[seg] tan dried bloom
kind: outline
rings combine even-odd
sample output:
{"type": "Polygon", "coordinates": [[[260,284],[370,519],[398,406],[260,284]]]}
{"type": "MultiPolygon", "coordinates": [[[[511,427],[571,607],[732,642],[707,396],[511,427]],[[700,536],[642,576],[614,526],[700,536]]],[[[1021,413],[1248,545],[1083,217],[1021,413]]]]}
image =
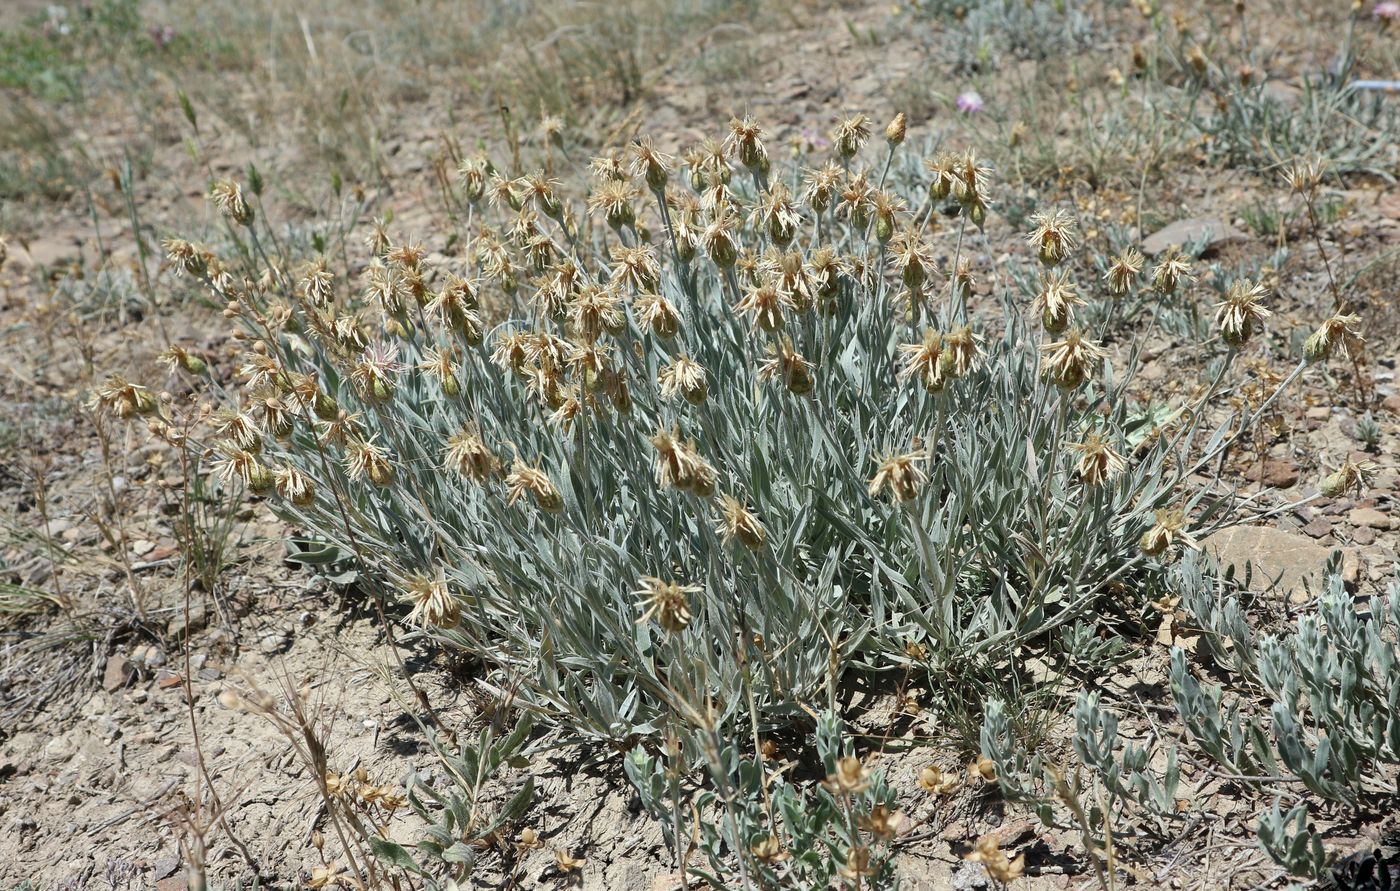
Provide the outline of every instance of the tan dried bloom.
{"type": "Polygon", "coordinates": [[[1304,356],[1311,362],[1325,361],[1330,357],[1337,345],[1341,345],[1348,356],[1354,359],[1360,355],[1364,340],[1359,333],[1360,317],[1356,315],[1339,313],[1326,320],[1318,330],[1307,339],[1304,346],[1304,356]]]}
{"type": "Polygon", "coordinates": [[[1188,523],[1184,510],[1176,509],[1160,509],[1155,512],[1156,523],[1141,537],[1140,546],[1144,554],[1154,557],[1161,555],[1174,544],[1179,543],[1191,549],[1197,549],[1197,542],[1186,530],[1188,523]]]}
{"type": "Polygon", "coordinates": [[[764,380],[781,379],[785,387],[794,395],[805,396],[813,392],[816,383],[812,373],[814,365],[794,349],[790,338],[783,338],[782,343],[769,346],[769,357],[760,366],[758,370],[759,377],[764,380]]]}
{"type": "Polygon", "coordinates": [[[642,177],[653,192],[660,192],[664,190],[668,180],[669,172],[674,166],[675,158],[657,149],[649,136],[642,136],[633,147],[634,158],[631,169],[633,175],[642,177]]]}
{"type": "Polygon", "coordinates": [[[436,576],[412,575],[407,580],[401,597],[412,608],[406,620],[412,624],[443,628],[453,628],[460,622],[460,607],[448,588],[444,574],[440,569],[436,576]]]}
{"type": "Polygon", "coordinates": [[[244,197],[241,187],[237,182],[230,180],[221,180],[214,183],[211,188],[210,197],[218,211],[235,224],[247,227],[252,225],[254,218],[253,210],[244,197]]]}
{"type": "Polygon", "coordinates": [[[743,297],[734,307],[737,314],[749,317],[757,328],[770,333],[780,330],[784,324],[784,312],[794,309],[790,296],[770,283],[746,287],[743,297]]]}
{"type": "Polygon", "coordinates": [[[842,877],[852,881],[860,882],[862,878],[874,875],[876,870],[872,860],[872,853],[868,847],[861,845],[855,845],[846,853],[845,864],[837,871],[842,877]]]}
{"type": "Polygon", "coordinates": [[[1031,221],[1036,227],[1028,238],[1028,242],[1037,249],[1037,254],[1041,263],[1048,266],[1056,266],[1063,262],[1076,247],[1073,217],[1063,208],[1056,208],[1051,211],[1040,211],[1032,215],[1031,221]]]}
{"type": "Polygon", "coordinates": [[[658,294],[642,294],[635,300],[634,306],[639,324],[650,329],[658,338],[670,339],[678,333],[680,325],[680,315],[678,309],[666,298],[658,294]]]}
{"type": "Polygon", "coordinates": [[[967,770],[969,778],[986,783],[996,782],[997,778],[995,764],[991,759],[984,755],[980,755],[970,763],[967,770]]]}
{"type": "Polygon", "coordinates": [[[253,452],[238,448],[234,443],[223,443],[218,448],[224,457],[213,465],[214,474],[225,484],[231,484],[236,480],[241,482],[250,490],[258,494],[264,494],[272,490],[275,481],[271,472],[259,462],[257,455],[253,452]]]}
{"type": "Polygon", "coordinates": [[[986,835],[979,838],[975,844],[972,852],[965,856],[965,860],[981,863],[993,880],[1005,884],[1012,882],[1024,873],[1025,859],[1024,854],[1019,855],[1013,860],[1008,859],[999,846],[995,836],[986,835]]]}
{"type": "Polygon", "coordinates": [[[313,480],[300,470],[290,465],[286,465],[279,468],[275,473],[275,488],[279,496],[298,507],[304,507],[313,503],[315,499],[315,486],[313,480]]]}
{"type": "Polygon", "coordinates": [[[445,396],[452,398],[459,396],[461,391],[457,376],[457,367],[455,359],[456,350],[451,347],[438,348],[431,347],[424,351],[424,360],[419,364],[418,369],[437,381],[445,396]]]}
{"type": "Polygon", "coordinates": [[[805,173],[802,200],[819,214],[823,212],[830,206],[837,196],[845,173],[838,164],[831,162],[819,168],[808,169],[805,173]]]}
{"type": "Polygon", "coordinates": [[[1126,460],[1113,450],[1107,439],[1097,432],[1089,432],[1080,443],[1073,443],[1066,446],[1069,450],[1079,455],[1076,473],[1084,484],[1092,487],[1100,485],[1116,476],[1126,468],[1126,460]]]}
{"type": "Polygon", "coordinates": [[[448,439],[447,446],[444,450],[444,466],[479,484],[485,484],[499,472],[500,461],[482,440],[477,430],[473,428],[464,428],[448,439]]]}
{"type": "Polygon", "coordinates": [[[725,142],[725,149],[734,156],[748,169],[766,174],[769,166],[768,156],[761,139],[762,130],[752,118],[745,116],[742,120],[735,118],[730,120],[728,127],[730,132],[725,142]]]}
{"type": "Polygon", "coordinates": [[[957,788],[958,782],[957,774],[944,773],[937,765],[930,765],[920,770],[918,777],[917,784],[927,792],[938,796],[948,795],[957,788]]]}
{"type": "Polygon", "coordinates": [[[349,377],[362,399],[372,405],[381,405],[391,400],[397,385],[394,377],[405,368],[398,360],[399,352],[397,344],[384,341],[375,341],[367,346],[356,363],[352,366],[349,377]]]}
{"type": "Polygon", "coordinates": [[[644,576],[639,580],[640,588],[633,593],[641,599],[642,614],[636,623],[643,624],[654,618],[667,633],[679,633],[688,625],[692,618],[689,602],[690,595],[697,594],[703,589],[694,585],[683,586],[654,577],[644,576]]]}
{"type": "Polygon", "coordinates": [[[946,384],[945,370],[942,358],[944,343],[942,334],[931,328],[925,328],[922,343],[900,344],[899,350],[902,366],[898,373],[899,380],[917,379],[930,394],[941,393],[946,384]]]}
{"type": "Polygon", "coordinates": [[[821,783],[825,789],[833,794],[842,796],[857,795],[869,789],[870,785],[868,775],[860,759],[854,756],[844,756],[837,761],[834,771],[821,783]]]}
{"type": "Polygon", "coordinates": [[[549,513],[559,513],[563,508],[563,498],[561,493],[541,468],[531,467],[517,458],[513,462],[511,471],[505,479],[507,490],[507,503],[513,505],[528,493],[533,499],[538,508],[549,513]]]}
{"type": "Polygon", "coordinates": [[[720,520],[716,528],[725,544],[730,544],[736,540],[751,550],[758,551],[763,549],[766,541],[766,532],[760,520],[748,508],[744,503],[731,495],[725,494],[720,497],[720,520]]]}
{"type": "Polygon", "coordinates": [[[783,848],[780,839],[775,835],[771,834],[751,846],[751,852],[758,861],[770,867],[791,858],[791,854],[783,848]]]}
{"type": "Polygon", "coordinates": [[[781,182],[775,182],[769,190],[761,196],[749,219],[749,225],[764,230],[775,245],[785,247],[792,242],[798,233],[801,217],[791,200],[791,195],[786,185],[781,182]]]}
{"type": "MultiPolygon", "coordinates": [[[[174,267],[185,274],[198,278],[204,277],[208,270],[208,263],[205,252],[190,242],[182,239],[169,239],[164,242],[167,258],[174,267]]],[[[0,266],[3,266],[3,260],[0,260],[0,266]]]]}
{"type": "Polygon", "coordinates": [[[892,147],[900,145],[905,139],[907,131],[907,115],[901,111],[890,121],[885,130],[885,138],[888,144],[892,147]]]}
{"type": "Polygon", "coordinates": [[[1182,255],[1178,245],[1172,245],[1168,249],[1163,258],[1152,270],[1153,287],[1160,293],[1168,296],[1175,293],[1181,283],[1189,283],[1193,278],[1189,261],[1182,255]]]}
{"type": "Polygon", "coordinates": [[[96,390],[93,398],[94,404],[105,408],[118,418],[125,419],[137,415],[148,415],[154,413],[159,406],[155,397],[146,387],[132,383],[117,374],[110,374],[96,390]]]}
{"type": "Polygon", "coordinates": [[[659,287],[660,275],[660,265],[654,249],[649,244],[640,244],[632,247],[622,246],[613,246],[610,252],[614,264],[611,271],[611,280],[614,286],[620,285],[628,287],[634,292],[653,292],[659,287]]]}
{"type": "Polygon", "coordinates": [[[1043,326],[1048,333],[1056,335],[1061,334],[1069,328],[1073,320],[1073,311],[1075,307],[1085,305],[1086,301],[1078,293],[1068,272],[1061,268],[1049,270],[1041,276],[1041,288],[1033,304],[1033,310],[1039,313],[1043,326]]]}
{"type": "Polygon", "coordinates": [[[353,480],[367,479],[376,486],[387,487],[395,481],[395,470],[388,460],[388,453],[371,440],[353,440],[346,443],[346,471],[353,480]]]}
{"type": "Polygon", "coordinates": [[[664,488],[669,486],[684,491],[689,491],[701,497],[713,495],[717,474],[713,466],[699,454],[693,441],[688,443],[681,440],[677,430],[668,431],[660,430],[649,439],[657,454],[655,472],[657,484],[664,488]]]}
{"type": "Polygon", "coordinates": [[[861,149],[870,136],[870,122],[865,114],[856,114],[855,116],[845,119],[838,123],[832,134],[832,142],[837,153],[843,159],[848,160],[854,157],[861,149]]]}
{"type": "Polygon", "coordinates": [[[739,254],[739,245],[733,233],[738,224],[731,208],[725,207],[719,210],[711,222],[699,235],[699,242],[712,262],[722,270],[730,269],[735,265],[739,254]]]}
{"type": "Polygon", "coordinates": [[[191,353],[183,347],[173,345],[159,355],[158,360],[172,372],[182,370],[194,375],[203,375],[207,369],[207,363],[201,358],[191,353]]]}
{"type": "Polygon", "coordinates": [[[605,333],[617,335],[623,332],[626,322],[622,298],[610,287],[601,288],[587,284],[581,288],[568,307],[569,321],[574,332],[582,339],[589,342],[595,341],[605,333]]]}
{"type": "Polygon", "coordinates": [[[662,368],[658,374],[658,384],[663,398],[671,399],[679,395],[692,405],[700,405],[706,401],[708,390],[704,368],[686,356],[680,355],[670,364],[662,368]]]}
{"type": "Polygon", "coordinates": [[[1222,339],[1229,346],[1237,348],[1246,344],[1253,334],[1259,322],[1270,316],[1271,312],[1263,308],[1260,301],[1268,295],[1268,291],[1263,285],[1242,279],[1230,284],[1225,300],[1216,305],[1216,320],[1222,339]]]}
{"type": "Polygon", "coordinates": [[[1129,247],[1112,260],[1105,275],[1105,280],[1108,284],[1111,293],[1119,296],[1126,295],[1131,289],[1145,262],[1145,256],[1135,248],[1129,247]]]}
{"type": "Polygon", "coordinates": [[[943,335],[942,342],[943,349],[940,359],[943,373],[950,378],[963,377],[972,371],[981,360],[983,353],[980,345],[981,339],[967,324],[943,335]]]}
{"type": "Polygon", "coordinates": [[[927,476],[918,463],[927,460],[927,454],[914,452],[885,457],[881,460],[876,473],[869,482],[868,491],[871,497],[875,497],[884,489],[888,489],[890,495],[897,501],[903,502],[914,498],[927,480],[927,476]]]}
{"type": "Polygon", "coordinates": [[[1331,498],[1338,498],[1352,491],[1358,499],[1372,483],[1377,468],[1373,462],[1354,462],[1347,460],[1340,465],[1337,470],[1327,476],[1322,483],[1319,490],[1322,495],[1331,498]]]}
{"type": "Polygon", "coordinates": [[[871,810],[870,815],[858,815],[858,824],[861,829],[869,833],[876,839],[882,842],[890,842],[896,837],[899,825],[904,816],[903,811],[891,811],[885,804],[877,804],[871,810]]]}
{"type": "Polygon", "coordinates": [[[569,874],[580,871],[586,863],[586,858],[574,858],[567,852],[561,849],[556,849],[555,854],[556,866],[560,873],[569,874]]]}
{"type": "Polygon", "coordinates": [[[635,222],[635,213],[632,202],[640,196],[637,188],[628,181],[617,179],[607,179],[597,186],[588,199],[588,208],[590,212],[601,212],[609,226],[616,229],[632,226],[635,222]]]}
{"type": "Polygon", "coordinates": [[[1061,389],[1073,389],[1083,384],[1108,355],[1107,351],[1085,338],[1078,329],[1071,329],[1065,336],[1063,340],[1041,346],[1043,376],[1061,389]]]}

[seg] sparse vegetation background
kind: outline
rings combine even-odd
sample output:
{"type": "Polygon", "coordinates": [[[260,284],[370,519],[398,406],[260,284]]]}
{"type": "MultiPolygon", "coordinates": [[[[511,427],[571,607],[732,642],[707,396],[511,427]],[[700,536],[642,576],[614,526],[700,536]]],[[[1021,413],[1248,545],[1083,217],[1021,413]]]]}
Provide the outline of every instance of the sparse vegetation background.
{"type": "Polygon", "coordinates": [[[861,2],[162,3],[104,0],[0,10],[0,395],[0,646],[0,878],[7,888],[1103,888],[1388,888],[1400,881],[1400,580],[1396,549],[1396,287],[1400,277],[1400,6],[1146,0],[861,2]]]}

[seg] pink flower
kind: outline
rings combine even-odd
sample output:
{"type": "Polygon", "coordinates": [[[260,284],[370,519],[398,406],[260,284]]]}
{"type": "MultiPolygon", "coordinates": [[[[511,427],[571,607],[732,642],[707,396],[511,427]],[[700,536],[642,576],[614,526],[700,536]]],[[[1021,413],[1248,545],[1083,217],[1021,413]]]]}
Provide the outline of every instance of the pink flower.
{"type": "Polygon", "coordinates": [[[955,102],[955,107],[961,112],[968,114],[974,114],[984,110],[985,104],[980,94],[973,90],[967,90],[957,96],[955,102]]]}
{"type": "Polygon", "coordinates": [[[1383,0],[1375,5],[1373,9],[1373,17],[1377,19],[1388,21],[1400,18],[1400,2],[1395,2],[1395,0],[1383,0]]]}
{"type": "Polygon", "coordinates": [[[148,31],[150,37],[157,49],[165,49],[175,35],[174,29],[168,25],[166,26],[151,27],[148,31]]]}

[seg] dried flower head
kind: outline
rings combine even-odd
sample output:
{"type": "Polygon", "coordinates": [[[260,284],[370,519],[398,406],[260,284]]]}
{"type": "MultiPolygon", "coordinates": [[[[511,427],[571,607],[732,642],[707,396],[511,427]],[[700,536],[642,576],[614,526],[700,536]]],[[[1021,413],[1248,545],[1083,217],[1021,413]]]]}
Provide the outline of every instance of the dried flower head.
{"type": "Polygon", "coordinates": [[[201,358],[191,353],[183,347],[173,345],[159,355],[158,360],[171,371],[182,370],[194,375],[203,375],[207,369],[207,363],[201,358]]]}
{"type": "Polygon", "coordinates": [[[898,377],[902,380],[917,379],[929,393],[936,394],[942,392],[947,380],[942,359],[944,340],[941,333],[931,328],[925,328],[922,342],[899,345],[899,352],[902,364],[898,377]]]}
{"type": "Polygon", "coordinates": [[[94,404],[105,408],[116,417],[124,419],[137,415],[148,415],[154,413],[159,406],[155,397],[146,387],[132,383],[117,374],[110,374],[96,390],[93,398],[94,404]]]}
{"type": "Polygon", "coordinates": [[[559,513],[563,508],[563,498],[561,493],[541,468],[528,466],[517,457],[513,462],[511,471],[505,479],[507,490],[507,503],[513,505],[528,493],[539,509],[548,513],[559,513]]]}
{"type": "Polygon", "coordinates": [[[1089,432],[1081,442],[1069,444],[1067,448],[1079,456],[1076,473],[1084,484],[1092,487],[1100,485],[1116,476],[1126,468],[1126,460],[1112,449],[1111,445],[1105,437],[1097,432],[1089,432]]]}
{"type": "Polygon", "coordinates": [[[736,540],[751,550],[758,551],[764,547],[766,540],[766,532],[760,520],[748,508],[744,503],[731,495],[725,494],[720,497],[720,520],[716,528],[725,544],[730,544],[736,540]]]}
{"type": "Polygon", "coordinates": [[[372,405],[381,405],[391,400],[396,388],[396,375],[405,369],[398,360],[399,350],[395,343],[384,341],[374,341],[366,347],[358,360],[351,369],[350,378],[363,400],[372,405]]]}
{"type": "Polygon", "coordinates": [[[1051,211],[1040,211],[1031,216],[1031,221],[1036,227],[1028,238],[1029,243],[1036,248],[1038,258],[1043,265],[1056,266],[1063,262],[1076,247],[1073,217],[1063,208],[1056,208],[1051,211]]]}
{"type": "Polygon", "coordinates": [[[927,480],[927,476],[918,463],[927,460],[927,454],[915,452],[885,457],[881,460],[876,473],[870,480],[868,488],[869,494],[874,497],[887,488],[890,495],[897,501],[903,502],[914,498],[927,480]]]}
{"type": "Polygon", "coordinates": [[[1181,283],[1189,283],[1192,279],[1190,262],[1182,255],[1179,246],[1173,245],[1168,248],[1161,261],[1152,270],[1152,286],[1160,293],[1168,296],[1175,293],[1181,283]]]}
{"type": "Polygon", "coordinates": [[[1126,295],[1132,288],[1145,263],[1145,256],[1134,248],[1128,247],[1110,262],[1105,278],[1111,293],[1118,296],[1126,295]]]}
{"type": "Polygon", "coordinates": [[[885,138],[888,144],[892,147],[902,144],[906,137],[908,120],[905,112],[898,112],[885,128],[885,138]]]}
{"type": "Polygon", "coordinates": [[[1186,531],[1188,523],[1184,510],[1177,508],[1172,509],[1160,509],[1155,512],[1155,524],[1141,537],[1140,546],[1144,554],[1154,557],[1161,555],[1174,544],[1179,543],[1191,549],[1198,548],[1195,539],[1186,531]]]}
{"type": "Polygon", "coordinates": [[[1230,284],[1225,300],[1216,305],[1216,319],[1222,339],[1228,345],[1235,348],[1245,345],[1252,336],[1259,322],[1270,316],[1271,312],[1263,308],[1260,302],[1269,292],[1263,285],[1242,279],[1230,284]]]}
{"type": "Polygon", "coordinates": [[[676,307],[666,298],[658,294],[643,294],[637,298],[633,305],[639,325],[650,329],[659,338],[670,339],[678,333],[680,326],[680,314],[676,307]]]}
{"type": "Polygon", "coordinates": [[[981,863],[989,875],[994,881],[1005,884],[1012,882],[1024,874],[1025,860],[1024,854],[1019,855],[1011,861],[1000,848],[996,838],[990,834],[978,838],[971,853],[967,854],[964,859],[973,862],[981,863]]]}
{"type": "Polygon", "coordinates": [[[1376,468],[1372,462],[1353,462],[1347,459],[1336,470],[1325,478],[1319,488],[1321,494],[1330,498],[1339,498],[1351,491],[1358,499],[1373,482],[1376,468]]]}
{"type": "Polygon", "coordinates": [[[640,588],[633,594],[641,599],[642,614],[637,623],[642,624],[654,618],[667,633],[679,633],[691,622],[690,596],[703,590],[697,585],[683,586],[654,577],[644,576],[639,580],[640,588]]]}
{"type": "Polygon", "coordinates": [[[725,142],[725,150],[736,157],[742,165],[750,170],[766,174],[769,167],[768,155],[761,139],[762,130],[752,118],[746,116],[742,119],[732,118],[728,126],[730,132],[725,142]]]}
{"type": "Polygon", "coordinates": [[[1042,360],[1042,375],[1061,389],[1073,389],[1084,383],[1108,355],[1107,351],[1085,338],[1078,329],[1072,329],[1065,334],[1063,340],[1041,346],[1042,360]]]}
{"type": "Polygon", "coordinates": [[[775,182],[771,188],[761,196],[749,219],[749,225],[763,229],[774,244],[781,248],[790,244],[796,236],[801,222],[801,217],[791,199],[791,194],[784,183],[775,182]]]}
{"type": "Polygon", "coordinates": [[[842,168],[832,161],[822,167],[806,170],[803,185],[802,201],[819,214],[825,211],[836,198],[844,175],[842,168]]]}
{"type": "Polygon", "coordinates": [[[633,146],[634,158],[631,169],[633,175],[642,177],[653,192],[661,192],[665,189],[670,171],[675,163],[674,157],[662,152],[655,147],[650,137],[643,136],[633,146]]]}
{"type": "Polygon", "coordinates": [[[893,811],[887,806],[883,804],[878,804],[873,807],[868,815],[859,815],[858,820],[859,828],[869,833],[877,840],[883,842],[893,841],[897,834],[899,826],[904,817],[903,811],[893,811]]]}
{"type": "Polygon", "coordinates": [[[213,465],[214,474],[226,485],[238,480],[251,491],[257,494],[266,494],[273,489],[275,482],[273,475],[259,460],[256,453],[238,447],[232,443],[223,443],[218,448],[223,457],[213,465]]]}
{"type": "Polygon", "coordinates": [[[247,227],[252,225],[254,218],[253,210],[244,197],[241,187],[237,182],[230,180],[221,180],[215,182],[211,188],[210,197],[218,210],[228,219],[238,225],[247,227]]]}
{"type": "Polygon", "coordinates": [[[448,439],[447,446],[444,450],[444,466],[479,484],[485,484],[499,472],[500,461],[481,439],[479,431],[474,428],[465,427],[448,439]]]}
{"type": "Polygon", "coordinates": [[[624,179],[608,178],[598,185],[588,199],[588,209],[592,212],[601,212],[609,226],[616,229],[632,226],[635,222],[635,212],[633,208],[633,202],[639,195],[636,187],[624,179]]]}
{"type": "Polygon", "coordinates": [[[980,344],[981,338],[967,325],[963,325],[943,335],[940,362],[944,376],[951,378],[957,378],[965,376],[975,368],[983,356],[980,344]]]}
{"type": "Polygon", "coordinates": [[[315,501],[315,486],[312,479],[294,466],[286,465],[276,469],[274,476],[275,489],[280,497],[298,507],[310,506],[315,501]]]}
{"type": "Polygon", "coordinates": [[[859,153],[870,135],[870,122],[867,116],[863,114],[857,114],[852,117],[845,119],[838,123],[832,134],[831,140],[838,155],[844,160],[848,161],[859,153]]]}
{"type": "Polygon", "coordinates": [[[760,330],[771,333],[780,330],[784,324],[784,313],[795,308],[789,295],[770,283],[747,286],[743,296],[734,308],[738,314],[749,317],[755,326],[760,330]]]}
{"type": "Polygon", "coordinates": [[[814,365],[794,349],[791,338],[783,338],[782,342],[769,347],[769,356],[758,368],[759,378],[765,380],[780,379],[788,390],[795,395],[802,396],[811,394],[815,387],[815,380],[812,373],[814,365]]]}
{"type": "Polygon", "coordinates": [[[412,608],[407,618],[410,623],[440,628],[453,628],[460,622],[460,608],[449,589],[443,573],[440,569],[436,576],[412,575],[406,581],[401,599],[412,608]]]}
{"type": "Polygon", "coordinates": [[[941,796],[949,794],[957,788],[958,782],[958,777],[956,773],[946,773],[936,765],[930,765],[920,770],[917,781],[919,787],[932,794],[941,796]]]}
{"type": "Polygon", "coordinates": [[[1339,313],[1326,320],[1318,330],[1309,336],[1304,346],[1304,355],[1309,362],[1325,361],[1331,356],[1336,346],[1341,345],[1349,357],[1356,359],[1360,354],[1364,341],[1359,332],[1360,317],[1356,315],[1339,313]]]}
{"type": "Polygon", "coordinates": [[[708,390],[704,368],[686,356],[680,355],[670,364],[662,368],[658,374],[658,384],[663,398],[671,399],[679,395],[692,405],[700,405],[706,401],[708,390]]]}
{"type": "Polygon", "coordinates": [[[770,834],[750,847],[751,853],[759,862],[771,867],[790,858],[791,854],[783,848],[781,841],[776,835],[770,834]]]}
{"type": "Polygon", "coordinates": [[[352,440],[346,443],[346,471],[352,479],[367,479],[376,486],[385,487],[392,485],[395,479],[395,470],[388,460],[388,453],[371,439],[352,440]]]}
{"type": "Polygon", "coordinates": [[[869,789],[870,785],[868,774],[859,758],[852,756],[844,756],[836,762],[835,769],[823,782],[823,787],[833,794],[844,796],[857,795],[869,789]]]}
{"type": "Polygon", "coordinates": [[[1075,307],[1085,305],[1086,301],[1079,294],[1067,270],[1060,268],[1048,270],[1041,277],[1041,287],[1033,304],[1033,309],[1040,315],[1043,326],[1048,334],[1059,335],[1069,328],[1073,320],[1073,311],[1075,307]]]}

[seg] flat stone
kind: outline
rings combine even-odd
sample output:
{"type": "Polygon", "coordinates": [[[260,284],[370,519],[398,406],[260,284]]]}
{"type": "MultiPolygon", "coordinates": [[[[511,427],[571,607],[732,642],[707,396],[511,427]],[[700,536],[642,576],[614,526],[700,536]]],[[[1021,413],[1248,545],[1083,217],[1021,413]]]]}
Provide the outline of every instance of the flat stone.
{"type": "Polygon", "coordinates": [[[1282,594],[1303,597],[1305,591],[1320,592],[1325,566],[1332,550],[1303,535],[1266,527],[1242,526],[1221,531],[1209,537],[1203,544],[1204,548],[1215,555],[1222,569],[1234,565],[1236,578],[1243,580],[1247,563],[1252,569],[1250,585],[1253,590],[1262,591],[1278,578],[1277,591],[1282,594]]]}
{"type": "Polygon", "coordinates": [[[1307,524],[1303,526],[1301,531],[1305,534],[1313,538],[1323,538],[1332,532],[1332,525],[1329,521],[1322,517],[1318,516],[1311,519],[1307,524]]]}
{"type": "Polygon", "coordinates": [[[1343,552],[1341,566],[1341,574],[1344,587],[1348,592],[1355,593],[1366,567],[1366,561],[1360,552],[1354,549],[1348,549],[1343,552]]]}
{"type": "Polygon", "coordinates": [[[103,689],[109,692],[113,692],[127,685],[134,675],[134,670],[132,664],[124,655],[117,654],[109,657],[106,664],[102,683],[103,689]]]}
{"type": "Polygon", "coordinates": [[[1381,404],[1382,408],[1394,414],[1400,415],[1400,394],[1394,394],[1384,399],[1381,404]]]}
{"type": "Polygon", "coordinates": [[[1264,461],[1260,464],[1253,464],[1245,472],[1246,478],[1261,483],[1265,486],[1280,489],[1290,488],[1297,484],[1300,476],[1298,466],[1289,460],[1271,458],[1264,461]]]}
{"type": "Polygon", "coordinates": [[[1354,525],[1368,527],[1382,530],[1389,529],[1391,524],[1390,518],[1384,513],[1372,507],[1359,507],[1352,510],[1348,515],[1348,521],[1354,525]]]}
{"type": "Polygon", "coordinates": [[[176,610],[167,627],[167,631],[170,637],[177,638],[189,633],[197,632],[206,626],[207,618],[204,607],[191,604],[188,615],[188,628],[186,624],[186,615],[183,606],[176,610]]]}
{"type": "Polygon", "coordinates": [[[1351,537],[1352,541],[1357,545],[1366,546],[1373,544],[1378,536],[1375,530],[1369,527],[1362,527],[1355,530],[1351,537]]]}
{"type": "Polygon", "coordinates": [[[1226,243],[1248,240],[1248,235],[1220,219],[1203,217],[1179,220],[1172,223],[1143,239],[1141,249],[1149,255],[1161,254],[1173,245],[1182,247],[1199,243],[1204,239],[1206,253],[1226,243]]]}

